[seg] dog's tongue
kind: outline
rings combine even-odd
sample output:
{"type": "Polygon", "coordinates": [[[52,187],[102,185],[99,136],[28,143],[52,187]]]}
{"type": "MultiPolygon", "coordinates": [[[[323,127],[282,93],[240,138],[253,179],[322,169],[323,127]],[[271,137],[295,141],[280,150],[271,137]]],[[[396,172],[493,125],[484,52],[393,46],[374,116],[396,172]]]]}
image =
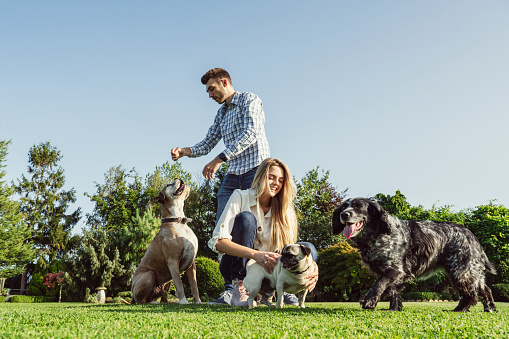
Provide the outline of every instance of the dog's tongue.
{"type": "Polygon", "coordinates": [[[349,239],[350,238],[352,233],[353,233],[354,227],[355,224],[348,224],[344,227],[343,232],[343,236],[347,239],[349,239]]]}
{"type": "Polygon", "coordinates": [[[358,222],[360,223],[347,223],[343,230],[343,236],[347,239],[349,239],[354,231],[360,228],[362,224],[362,222],[358,222]]]}

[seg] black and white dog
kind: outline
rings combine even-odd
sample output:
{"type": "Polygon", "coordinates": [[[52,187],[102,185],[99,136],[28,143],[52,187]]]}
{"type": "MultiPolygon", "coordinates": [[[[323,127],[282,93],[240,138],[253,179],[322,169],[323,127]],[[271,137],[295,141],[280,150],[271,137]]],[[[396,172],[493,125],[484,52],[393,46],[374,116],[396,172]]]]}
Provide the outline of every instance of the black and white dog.
{"type": "Polygon", "coordinates": [[[390,298],[390,310],[402,310],[400,292],[404,282],[417,277],[423,277],[439,269],[445,270],[452,284],[458,291],[461,298],[458,305],[453,311],[468,312],[470,307],[477,303],[478,294],[483,296],[484,312],[492,312],[496,309],[490,288],[485,283],[485,271],[496,274],[494,266],[488,259],[475,235],[464,226],[448,222],[424,221],[405,221],[390,215],[375,201],[364,198],[354,198],[344,202],[333,212],[333,233],[338,234],[342,231],[345,238],[350,239],[351,245],[359,250],[362,260],[378,279],[360,302],[364,309],[374,309],[386,290],[390,298]]]}

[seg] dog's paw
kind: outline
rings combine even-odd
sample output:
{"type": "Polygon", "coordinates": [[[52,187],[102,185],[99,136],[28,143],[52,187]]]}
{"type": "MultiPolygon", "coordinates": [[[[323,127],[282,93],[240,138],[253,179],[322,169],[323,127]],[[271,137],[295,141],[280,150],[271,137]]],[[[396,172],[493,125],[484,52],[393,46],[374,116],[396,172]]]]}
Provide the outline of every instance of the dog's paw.
{"type": "Polygon", "coordinates": [[[361,305],[363,309],[375,309],[377,302],[375,298],[368,298],[370,299],[362,300],[361,301],[361,305]]]}
{"type": "Polygon", "coordinates": [[[248,305],[250,309],[254,308],[258,306],[256,300],[253,299],[255,298],[249,297],[247,301],[248,301],[248,305]]]}

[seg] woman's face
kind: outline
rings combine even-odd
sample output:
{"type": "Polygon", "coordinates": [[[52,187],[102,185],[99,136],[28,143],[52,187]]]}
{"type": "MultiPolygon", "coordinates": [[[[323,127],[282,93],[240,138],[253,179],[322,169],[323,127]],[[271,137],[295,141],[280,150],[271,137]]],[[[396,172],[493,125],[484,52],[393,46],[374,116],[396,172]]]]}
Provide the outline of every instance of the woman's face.
{"type": "Polygon", "coordinates": [[[267,182],[268,180],[268,194],[272,197],[276,196],[279,192],[283,186],[284,180],[285,180],[284,173],[283,169],[279,166],[275,165],[269,168],[268,177],[267,182]]]}

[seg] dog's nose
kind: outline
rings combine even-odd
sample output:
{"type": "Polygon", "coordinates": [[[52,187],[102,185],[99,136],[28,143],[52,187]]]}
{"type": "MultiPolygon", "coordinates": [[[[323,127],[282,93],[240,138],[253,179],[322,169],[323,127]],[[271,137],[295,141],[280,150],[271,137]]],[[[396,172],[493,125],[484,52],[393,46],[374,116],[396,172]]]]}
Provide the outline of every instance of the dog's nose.
{"type": "Polygon", "coordinates": [[[341,214],[341,218],[343,219],[347,219],[351,217],[352,215],[353,214],[349,211],[343,211],[341,214]]]}

